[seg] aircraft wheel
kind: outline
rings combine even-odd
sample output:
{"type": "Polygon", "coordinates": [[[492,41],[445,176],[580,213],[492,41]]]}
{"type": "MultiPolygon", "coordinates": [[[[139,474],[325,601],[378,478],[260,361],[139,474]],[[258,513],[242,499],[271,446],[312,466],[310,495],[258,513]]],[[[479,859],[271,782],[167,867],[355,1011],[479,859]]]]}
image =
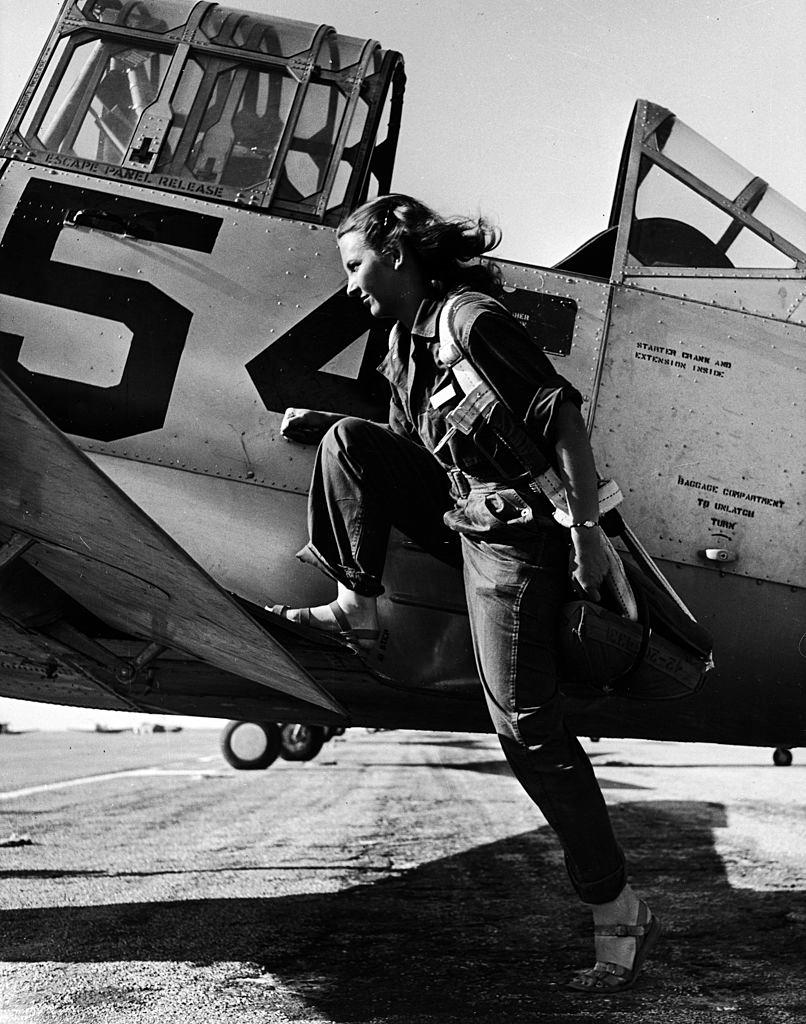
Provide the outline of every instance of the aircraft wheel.
{"type": "Polygon", "coordinates": [[[307,761],[313,759],[320,751],[325,741],[325,729],[320,726],[310,726],[299,723],[286,723],[281,728],[281,742],[280,757],[289,761],[307,761]]]}
{"type": "Polygon", "coordinates": [[[776,747],[773,753],[773,761],[776,766],[790,766],[793,761],[792,751],[788,748],[784,747],[776,747]]]}
{"type": "Polygon", "coordinates": [[[281,738],[279,725],[272,722],[253,722],[231,721],[224,728],[221,738],[221,751],[228,764],[239,770],[262,770],[270,766],[277,758],[281,750],[281,738]]]}

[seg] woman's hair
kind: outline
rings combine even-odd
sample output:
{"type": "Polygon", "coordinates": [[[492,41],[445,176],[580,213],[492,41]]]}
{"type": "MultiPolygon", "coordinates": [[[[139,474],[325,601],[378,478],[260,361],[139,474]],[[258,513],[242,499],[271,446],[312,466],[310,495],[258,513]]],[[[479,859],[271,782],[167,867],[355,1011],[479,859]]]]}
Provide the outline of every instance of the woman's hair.
{"type": "Polygon", "coordinates": [[[347,216],[340,224],[337,233],[338,237],[354,231],[361,233],[367,244],[379,254],[388,253],[395,244],[413,253],[436,295],[440,296],[461,285],[495,296],[502,293],[500,269],[494,264],[482,264],[469,262],[499,245],[501,231],[483,218],[443,218],[421,202],[405,194],[389,194],[365,203],[347,216]]]}

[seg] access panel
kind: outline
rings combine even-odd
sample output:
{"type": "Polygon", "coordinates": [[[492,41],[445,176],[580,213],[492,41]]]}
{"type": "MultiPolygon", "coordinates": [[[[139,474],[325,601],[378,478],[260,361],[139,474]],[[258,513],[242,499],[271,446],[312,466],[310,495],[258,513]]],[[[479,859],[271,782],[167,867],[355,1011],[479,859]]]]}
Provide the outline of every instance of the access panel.
{"type": "Polygon", "coordinates": [[[626,496],[624,514],[653,555],[692,566],[710,564],[725,572],[798,586],[806,584],[803,519],[804,481],[802,458],[806,429],[803,413],[805,326],[632,288],[616,287],[593,438],[601,470],[618,480],[626,496]]]}

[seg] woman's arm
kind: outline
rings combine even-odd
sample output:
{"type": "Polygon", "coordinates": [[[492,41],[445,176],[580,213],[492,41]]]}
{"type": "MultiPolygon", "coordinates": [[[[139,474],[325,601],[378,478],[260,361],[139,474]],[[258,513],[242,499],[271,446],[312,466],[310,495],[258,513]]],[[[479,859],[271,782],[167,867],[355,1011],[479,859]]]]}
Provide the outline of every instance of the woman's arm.
{"type": "Polygon", "coordinates": [[[297,408],[286,408],[281,425],[280,432],[284,438],[304,444],[318,444],[331,425],[344,417],[345,414],[297,408]]]}
{"type": "MultiPolygon", "coordinates": [[[[555,446],[560,473],[564,483],[569,511],[574,523],[597,522],[599,517],[598,502],[598,484],[593,455],[582,417],[576,405],[570,402],[563,402],[557,411],[555,446]]],[[[571,534],[575,556],[574,578],[591,599],[598,600],[600,596],[599,589],[609,568],[599,528],[571,527],[571,534]]]]}

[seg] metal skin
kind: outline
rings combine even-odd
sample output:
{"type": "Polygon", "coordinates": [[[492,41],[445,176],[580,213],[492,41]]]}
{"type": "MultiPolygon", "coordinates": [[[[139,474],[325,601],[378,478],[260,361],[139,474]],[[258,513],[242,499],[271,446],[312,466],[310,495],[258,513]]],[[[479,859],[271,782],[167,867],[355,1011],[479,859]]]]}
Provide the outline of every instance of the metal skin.
{"type": "MultiPolygon", "coordinates": [[[[388,188],[398,112],[392,111],[389,145],[377,157],[378,108],[402,65],[348,39],[359,70],[342,69],[340,110],[368,100],[371,110],[359,139],[346,120],[332,126],[333,153],[350,145],[355,173],[339,207],[331,204],[338,160],[311,148],[322,169],[317,196],[290,198],[279,183],[294,140],[294,119],[314,78],[324,30],[252,17],[247,42],[269,27],[314,40],[309,56],[242,55],[211,5],[180,5],[159,45],[177,47],[164,79],[174,89],[192,47],[236,67],[275,64],[299,86],[266,181],[250,190],[205,184],[176,161],[197,151],[171,135],[171,107],[165,91],[141,111],[125,154],[110,164],[111,139],[100,139],[105,159],[76,161],[25,134],[31,97],[43,110],[56,91],[43,58],[2,140],[0,188],[0,442],[0,692],[6,696],[80,706],[326,725],[486,730],[490,727],[474,668],[460,575],[393,534],[380,605],[382,635],[376,649],[359,655],[334,640],[263,614],[265,604],[311,605],[332,598],[332,583],[293,557],[306,538],[305,504],[315,449],[283,440],[279,425],[287,405],[384,419],[385,394],[374,369],[385,350],[384,332],[346,298],[332,223],[365,196],[370,164],[388,188]],[[176,146],[170,175],[159,171],[167,141],[176,146]],[[202,31],[211,23],[221,30],[213,42],[202,31]]],[[[804,630],[803,475],[792,459],[803,443],[802,374],[806,313],[805,241],[760,220],[773,194],[748,174],[738,206],[666,153],[667,135],[687,131],[669,112],[641,100],[630,127],[609,229],[553,269],[501,262],[508,306],[582,392],[599,470],[622,484],[625,517],[714,640],[716,666],[699,695],[664,705],[569,691],[570,722],[580,733],[793,747],[806,742],[806,675],[804,630]],[[731,227],[708,244],[653,211],[647,160],[718,211],[731,227]],[[743,228],[781,258],[771,266],[725,265],[743,228]],[[673,265],[662,250],[670,239],[676,257],[689,253],[692,265],[673,265]]],[[[67,2],[45,54],[62,54],[76,31],[112,34],[131,53],[150,45],[142,26],[87,27],[83,4],[67,2]]],[[[222,121],[202,147],[222,181],[230,151],[222,121]]],[[[216,116],[236,110],[232,92],[216,116]]]]}

